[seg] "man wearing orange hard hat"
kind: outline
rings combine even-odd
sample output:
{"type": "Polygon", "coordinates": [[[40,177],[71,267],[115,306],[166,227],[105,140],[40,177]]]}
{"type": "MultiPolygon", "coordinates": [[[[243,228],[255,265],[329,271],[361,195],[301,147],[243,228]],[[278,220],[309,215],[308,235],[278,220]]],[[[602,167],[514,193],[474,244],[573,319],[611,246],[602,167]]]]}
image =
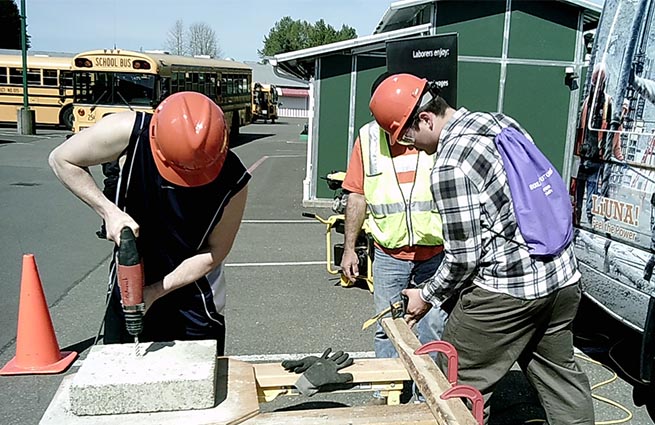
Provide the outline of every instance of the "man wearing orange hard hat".
{"type": "MultiPolygon", "coordinates": [[[[237,156],[228,149],[228,135],[222,110],[208,97],[196,92],[180,92],[167,97],[152,114],[134,111],[109,115],[93,126],[68,139],[51,153],[49,160],[52,169],[65,186],[100,215],[106,223],[107,238],[119,244],[121,229],[129,226],[138,237],[137,241],[144,268],[144,299],[146,311],[141,339],[155,341],[217,339],[219,356],[224,352],[225,324],[223,313],[225,302],[225,285],[223,262],[231,248],[239,228],[246,202],[249,173],[237,156]],[[98,188],[87,167],[118,159],[122,162],[116,200],[107,199],[98,188]]],[[[104,343],[130,342],[131,338],[125,330],[118,289],[114,259],[110,268],[110,297],[105,324],[104,343]]]]}

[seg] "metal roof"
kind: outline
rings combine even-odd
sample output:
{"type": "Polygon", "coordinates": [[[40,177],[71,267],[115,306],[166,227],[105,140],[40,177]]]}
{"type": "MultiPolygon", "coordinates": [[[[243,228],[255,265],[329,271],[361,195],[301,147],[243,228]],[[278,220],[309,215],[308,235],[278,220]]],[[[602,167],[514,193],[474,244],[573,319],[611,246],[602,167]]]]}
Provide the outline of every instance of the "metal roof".
{"type": "MultiPolygon", "coordinates": [[[[342,54],[358,53],[377,50],[383,48],[386,41],[389,40],[429,33],[431,27],[430,23],[416,25],[417,17],[423,10],[439,0],[400,0],[392,3],[385,12],[372,35],[364,36],[352,39],[315,47],[279,54],[270,59],[270,63],[276,68],[308,81],[314,74],[315,59],[329,54],[342,54]]],[[[556,0],[583,9],[585,29],[590,29],[596,26],[603,8],[592,0],[556,0]]]]}
{"type": "MultiPolygon", "coordinates": [[[[411,25],[419,13],[430,5],[441,0],[401,0],[391,3],[389,7],[385,12],[375,30],[373,34],[382,33],[411,25]]],[[[577,7],[584,9],[584,21],[585,27],[598,21],[603,7],[591,0],[557,0],[577,7]]]]}
{"type": "Polygon", "coordinates": [[[298,88],[308,88],[308,82],[305,80],[288,74],[284,75],[280,73],[275,73],[273,67],[270,63],[262,63],[251,61],[245,61],[244,63],[252,68],[253,75],[252,78],[253,82],[259,82],[263,84],[272,84],[279,87],[298,88]]]}

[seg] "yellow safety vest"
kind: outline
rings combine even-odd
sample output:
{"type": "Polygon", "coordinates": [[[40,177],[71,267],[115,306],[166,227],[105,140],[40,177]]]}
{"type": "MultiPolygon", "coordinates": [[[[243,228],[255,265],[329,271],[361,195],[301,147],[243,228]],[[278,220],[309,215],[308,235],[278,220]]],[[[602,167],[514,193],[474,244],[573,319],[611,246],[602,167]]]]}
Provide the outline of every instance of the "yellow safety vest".
{"type": "Polygon", "coordinates": [[[371,122],[361,128],[359,133],[364,171],[364,192],[369,212],[367,223],[375,240],[380,246],[390,249],[417,245],[430,246],[443,245],[442,221],[430,189],[430,176],[436,158],[421,151],[415,156],[399,156],[392,159],[389,145],[386,141],[385,134],[376,122],[371,122]],[[397,178],[396,172],[415,171],[415,181],[406,188],[406,196],[397,178]]]}

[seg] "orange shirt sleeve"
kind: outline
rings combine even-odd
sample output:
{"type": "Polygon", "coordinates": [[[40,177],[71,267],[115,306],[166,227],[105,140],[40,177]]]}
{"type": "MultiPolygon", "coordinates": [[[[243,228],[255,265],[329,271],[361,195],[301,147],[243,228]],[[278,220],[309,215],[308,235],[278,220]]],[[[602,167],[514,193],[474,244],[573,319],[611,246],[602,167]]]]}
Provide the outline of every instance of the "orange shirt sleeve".
{"type": "Polygon", "coordinates": [[[364,174],[360,140],[358,136],[353,147],[345,178],[342,185],[343,188],[353,193],[364,194],[364,174]]]}

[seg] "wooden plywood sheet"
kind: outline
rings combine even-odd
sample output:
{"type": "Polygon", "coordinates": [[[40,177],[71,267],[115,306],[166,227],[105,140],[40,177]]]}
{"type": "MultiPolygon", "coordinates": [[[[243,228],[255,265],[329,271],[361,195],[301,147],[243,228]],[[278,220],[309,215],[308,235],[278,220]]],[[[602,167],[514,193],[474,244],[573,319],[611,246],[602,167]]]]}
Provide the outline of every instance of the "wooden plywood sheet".
{"type": "Polygon", "coordinates": [[[246,421],[244,425],[342,425],[346,424],[351,425],[434,425],[434,418],[426,404],[409,404],[394,406],[361,406],[345,408],[314,409],[294,411],[264,413],[246,421]]]}

